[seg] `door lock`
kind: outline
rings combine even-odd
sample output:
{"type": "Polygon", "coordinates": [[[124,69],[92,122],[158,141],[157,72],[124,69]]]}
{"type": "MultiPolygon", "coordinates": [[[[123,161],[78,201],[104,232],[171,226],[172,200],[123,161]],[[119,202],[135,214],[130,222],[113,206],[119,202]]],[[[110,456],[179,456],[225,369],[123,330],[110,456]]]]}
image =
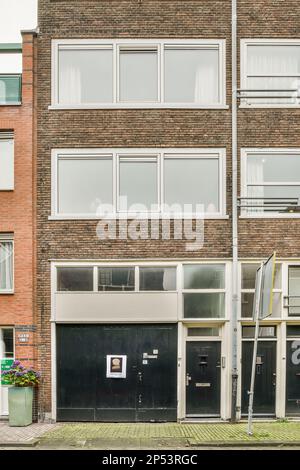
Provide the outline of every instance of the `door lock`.
{"type": "Polygon", "coordinates": [[[189,386],[189,383],[192,379],[188,373],[186,376],[186,386],[189,386]]]}
{"type": "Polygon", "coordinates": [[[139,382],[142,382],[142,372],[138,372],[138,378],[139,382]]]}

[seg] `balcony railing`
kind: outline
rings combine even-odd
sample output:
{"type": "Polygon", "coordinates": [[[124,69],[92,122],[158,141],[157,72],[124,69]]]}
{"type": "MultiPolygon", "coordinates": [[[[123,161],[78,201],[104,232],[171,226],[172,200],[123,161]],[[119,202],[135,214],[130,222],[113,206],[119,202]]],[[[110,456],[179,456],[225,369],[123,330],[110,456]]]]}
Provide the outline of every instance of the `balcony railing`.
{"type": "Polygon", "coordinates": [[[299,317],[300,315],[300,296],[291,295],[289,296],[284,296],[284,307],[288,308],[288,316],[295,316],[299,317]]]}
{"type": "Polygon", "coordinates": [[[21,102],[22,74],[0,74],[0,105],[5,105],[20,104],[21,102]]]}
{"type": "Polygon", "coordinates": [[[257,214],[272,213],[299,213],[300,211],[299,198],[287,198],[247,197],[238,197],[238,204],[242,215],[257,214]]]}

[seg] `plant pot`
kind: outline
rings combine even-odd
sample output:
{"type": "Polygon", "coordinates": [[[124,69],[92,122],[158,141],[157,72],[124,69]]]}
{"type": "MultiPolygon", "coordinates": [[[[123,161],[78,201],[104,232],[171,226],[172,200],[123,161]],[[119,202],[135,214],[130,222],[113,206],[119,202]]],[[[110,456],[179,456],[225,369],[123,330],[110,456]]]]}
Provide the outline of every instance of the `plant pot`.
{"type": "Polygon", "coordinates": [[[32,413],[33,391],[33,387],[9,387],[8,392],[9,416],[9,426],[27,426],[32,424],[32,413]]]}

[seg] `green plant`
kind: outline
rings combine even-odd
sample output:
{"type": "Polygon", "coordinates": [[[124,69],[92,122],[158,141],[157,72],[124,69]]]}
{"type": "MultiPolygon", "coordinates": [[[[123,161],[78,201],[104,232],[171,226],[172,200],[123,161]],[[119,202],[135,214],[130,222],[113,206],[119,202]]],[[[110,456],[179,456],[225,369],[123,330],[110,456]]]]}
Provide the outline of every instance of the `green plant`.
{"type": "Polygon", "coordinates": [[[10,369],[2,372],[2,376],[4,376],[8,384],[17,387],[24,387],[37,386],[40,381],[40,374],[31,368],[27,368],[22,365],[17,359],[12,365],[10,369]]]}

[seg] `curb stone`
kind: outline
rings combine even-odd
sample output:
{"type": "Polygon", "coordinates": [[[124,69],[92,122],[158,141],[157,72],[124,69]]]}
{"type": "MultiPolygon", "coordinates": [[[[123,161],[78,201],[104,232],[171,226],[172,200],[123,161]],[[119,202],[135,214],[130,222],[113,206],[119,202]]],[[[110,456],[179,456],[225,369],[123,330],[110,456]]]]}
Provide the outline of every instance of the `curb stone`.
{"type": "Polygon", "coordinates": [[[39,440],[40,439],[35,438],[31,438],[31,439],[24,441],[0,441],[0,447],[34,447],[38,444],[39,440]]]}
{"type": "Polygon", "coordinates": [[[189,438],[188,440],[190,447],[273,447],[300,447],[300,441],[223,441],[225,442],[219,441],[199,441],[189,438]]]}

